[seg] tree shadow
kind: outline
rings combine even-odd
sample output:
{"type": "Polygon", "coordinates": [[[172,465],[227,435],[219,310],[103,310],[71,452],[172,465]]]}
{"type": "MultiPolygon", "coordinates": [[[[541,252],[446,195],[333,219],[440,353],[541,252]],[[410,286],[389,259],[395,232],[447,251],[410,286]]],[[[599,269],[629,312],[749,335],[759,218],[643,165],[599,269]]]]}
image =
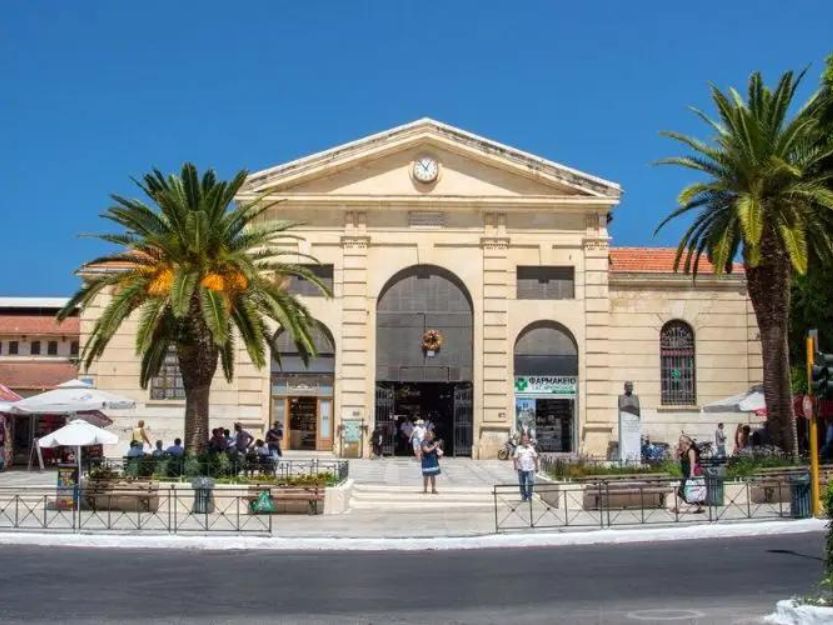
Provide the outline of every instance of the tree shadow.
{"type": "Polygon", "coordinates": [[[801,558],[814,560],[822,562],[824,561],[822,557],[809,555],[805,554],[799,553],[793,550],[781,549],[767,549],[767,553],[790,555],[795,556],[801,558]]]}

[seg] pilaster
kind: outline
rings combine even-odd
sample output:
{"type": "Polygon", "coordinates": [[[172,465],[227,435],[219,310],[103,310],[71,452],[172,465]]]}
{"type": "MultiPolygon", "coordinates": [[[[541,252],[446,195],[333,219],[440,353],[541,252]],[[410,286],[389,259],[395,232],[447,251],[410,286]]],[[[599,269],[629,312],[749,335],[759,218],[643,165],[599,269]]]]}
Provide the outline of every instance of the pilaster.
{"type": "Polygon", "coordinates": [[[373,343],[370,339],[368,325],[368,248],[371,239],[366,232],[366,215],[362,212],[352,211],[345,214],[345,234],[341,237],[342,259],[342,310],[341,333],[342,339],[340,365],[337,383],[340,387],[340,415],[357,415],[368,423],[367,383],[373,372],[369,370],[369,346],[373,343]]]}
{"type": "Polygon", "coordinates": [[[508,310],[507,301],[510,295],[509,266],[508,250],[510,241],[505,232],[505,213],[491,213],[486,215],[485,230],[481,242],[483,263],[482,330],[482,432],[479,450],[491,449],[496,442],[485,438],[502,438],[510,424],[508,399],[512,385],[510,379],[511,371],[509,366],[511,355],[508,344],[508,310]]]}
{"type": "Polygon", "coordinates": [[[581,426],[583,452],[594,455],[605,455],[615,425],[616,409],[615,397],[611,385],[609,353],[610,306],[608,276],[609,272],[609,245],[606,229],[602,222],[602,216],[588,215],[588,235],[584,241],[584,275],[586,287],[584,295],[585,315],[585,335],[583,377],[584,422],[581,426]]]}

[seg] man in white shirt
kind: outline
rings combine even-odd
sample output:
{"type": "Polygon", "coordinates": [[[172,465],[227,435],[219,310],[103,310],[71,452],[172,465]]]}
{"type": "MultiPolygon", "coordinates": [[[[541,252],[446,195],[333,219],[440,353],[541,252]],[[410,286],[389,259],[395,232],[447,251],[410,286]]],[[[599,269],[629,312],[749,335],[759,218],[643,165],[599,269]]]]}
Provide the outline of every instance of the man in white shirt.
{"type": "Polygon", "coordinates": [[[513,461],[514,467],[518,474],[519,484],[522,501],[528,501],[532,499],[535,472],[536,474],[539,464],[538,454],[531,442],[528,434],[523,434],[520,443],[515,449],[513,456],[513,461]]]}

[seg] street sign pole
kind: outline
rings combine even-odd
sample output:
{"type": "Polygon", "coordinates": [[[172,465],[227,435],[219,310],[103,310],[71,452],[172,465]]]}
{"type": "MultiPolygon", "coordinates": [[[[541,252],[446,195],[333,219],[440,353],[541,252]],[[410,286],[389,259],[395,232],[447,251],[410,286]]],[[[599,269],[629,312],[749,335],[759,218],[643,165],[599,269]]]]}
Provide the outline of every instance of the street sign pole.
{"type": "MultiPolygon", "coordinates": [[[[817,517],[821,514],[820,497],[819,470],[819,461],[817,429],[817,410],[813,410],[810,416],[809,423],[809,448],[811,471],[811,488],[812,510],[813,516],[817,517]]],[[[811,330],[808,334],[806,341],[806,360],[808,387],[807,391],[809,396],[812,396],[813,388],[812,370],[814,362],[814,357],[816,350],[817,330],[811,330]]]]}

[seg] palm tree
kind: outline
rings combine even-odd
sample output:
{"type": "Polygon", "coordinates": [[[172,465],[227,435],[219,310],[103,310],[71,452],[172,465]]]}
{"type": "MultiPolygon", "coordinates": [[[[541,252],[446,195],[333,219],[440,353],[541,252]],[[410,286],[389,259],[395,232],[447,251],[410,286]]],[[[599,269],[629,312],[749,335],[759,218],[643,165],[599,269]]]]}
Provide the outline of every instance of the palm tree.
{"type": "Polygon", "coordinates": [[[696,274],[703,254],[713,264],[715,273],[730,272],[739,253],[742,259],[749,293],[758,324],[763,353],[763,373],[769,432],[774,444],[786,450],[794,450],[793,420],[788,345],[791,275],[806,273],[809,264],[828,260],[833,252],[833,195],[828,186],[830,175],[822,173],[817,165],[832,152],[830,141],[821,142],[815,96],[790,118],[789,110],[801,77],[787,71],[773,90],[765,86],[759,72],[750,77],[746,102],[733,88],[727,94],[713,86],[710,91],[720,119],[715,121],[699,110],[693,110],[715,133],[709,143],[671,131],[663,134],[686,145],[693,152],[686,156],[664,159],[660,163],[678,165],[704,175],[704,179],[684,188],[678,198],[679,207],[661,222],[656,232],[673,219],[690,212],[697,213],[678,245],[675,268],[696,274]]]}
{"type": "Polygon", "coordinates": [[[287,276],[301,276],[329,294],[326,286],[305,266],[281,262],[281,256],[298,254],[286,246],[299,238],[289,232],[293,223],[258,220],[270,206],[258,201],[235,207],[234,198],[246,181],[247,172],[241,171],[229,182],[218,181],[211,169],[200,178],[195,166],[186,162],[179,175],[166,176],[155,170],[136,183],[153,203],[112,195],[115,204],[101,216],[124,229],[120,233],[96,235],[99,239],[120,246],[120,250],[86,264],[111,270],[86,276],[83,285],[58,314],[62,320],[78,307],[85,308],[100,296],[110,299],[94,326],[80,356],[86,368],[100,357],[125,320],[135,312],[138,323],[135,344],[141,363],[140,383],[143,389],[157,375],[169,351],[174,350],[179,363],[185,394],[185,443],[190,452],[203,452],[208,438],[210,387],[219,363],[227,380],[233,379],[236,341],[241,340],[252,362],[260,369],[268,362],[272,336],[270,321],[289,332],[303,355],[315,354],[311,332],[314,322],[306,307],[283,288],[287,276]]]}

